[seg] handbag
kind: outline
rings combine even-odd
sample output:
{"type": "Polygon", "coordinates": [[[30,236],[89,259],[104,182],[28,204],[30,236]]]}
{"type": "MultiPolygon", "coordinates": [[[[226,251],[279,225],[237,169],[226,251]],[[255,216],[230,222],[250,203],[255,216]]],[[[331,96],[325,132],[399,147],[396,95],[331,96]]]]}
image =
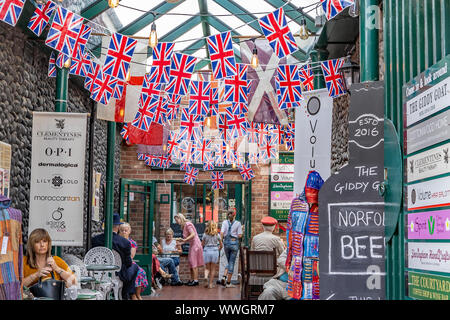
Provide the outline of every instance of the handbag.
{"type": "Polygon", "coordinates": [[[42,278],[40,277],[37,283],[29,287],[30,290],[34,297],[43,297],[50,298],[54,300],[62,300],[64,295],[65,286],[65,282],[61,280],[55,280],[53,272],[51,272],[52,278],[42,282],[42,278]]]}

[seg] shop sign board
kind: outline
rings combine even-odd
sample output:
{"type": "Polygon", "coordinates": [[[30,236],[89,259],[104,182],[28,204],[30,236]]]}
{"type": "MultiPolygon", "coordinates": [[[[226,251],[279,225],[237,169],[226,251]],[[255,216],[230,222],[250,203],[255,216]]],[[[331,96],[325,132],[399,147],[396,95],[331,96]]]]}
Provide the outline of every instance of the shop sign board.
{"type": "Polygon", "coordinates": [[[435,275],[422,273],[412,272],[408,272],[408,296],[415,299],[424,300],[449,300],[450,296],[450,277],[446,276],[435,275]]]}
{"type": "Polygon", "coordinates": [[[327,89],[320,89],[304,93],[305,98],[301,103],[301,108],[297,108],[295,116],[296,134],[295,139],[296,145],[295,152],[295,165],[294,194],[301,194],[305,185],[306,179],[309,171],[314,170],[318,172],[324,181],[331,175],[331,147],[332,125],[333,98],[329,97],[327,89]]]}
{"type": "Polygon", "coordinates": [[[411,213],[407,215],[408,239],[416,239],[437,240],[450,239],[450,209],[446,209],[448,210],[430,211],[423,212],[417,213],[411,213]]]}
{"type": "Polygon", "coordinates": [[[353,84],[351,88],[349,119],[349,163],[327,179],[319,192],[319,216],[320,300],[377,300],[385,298],[385,233],[386,223],[384,198],[379,194],[379,185],[384,179],[384,82],[369,82],[365,83],[353,84]]]}
{"type": "Polygon", "coordinates": [[[442,110],[450,105],[450,56],[447,57],[426,70],[416,77],[406,85],[404,87],[405,104],[406,128],[442,110]]]}
{"type": "Polygon", "coordinates": [[[293,190],[294,190],[294,153],[280,153],[279,156],[278,162],[272,162],[270,168],[270,215],[280,221],[286,221],[288,216],[291,203],[294,196],[293,190]]]}
{"type": "Polygon", "coordinates": [[[413,210],[421,210],[425,209],[436,208],[450,205],[450,176],[440,178],[431,180],[414,184],[408,185],[407,188],[406,202],[408,211],[413,210]]]}
{"type": "Polygon", "coordinates": [[[449,273],[450,271],[450,243],[442,242],[407,242],[407,249],[408,255],[407,259],[407,268],[414,269],[430,271],[449,273]]]}
{"type": "Polygon", "coordinates": [[[10,183],[11,161],[11,145],[6,143],[0,142],[0,195],[3,195],[9,198],[10,188],[10,183]]]}
{"type": "Polygon", "coordinates": [[[407,169],[407,182],[410,182],[418,180],[432,177],[448,173],[450,172],[449,156],[450,142],[431,149],[422,152],[414,155],[407,158],[407,162],[405,166],[407,169]]]}
{"type": "Polygon", "coordinates": [[[73,113],[63,113],[33,112],[32,143],[30,196],[29,233],[36,228],[43,228],[48,231],[52,239],[52,244],[58,246],[83,246],[83,230],[85,175],[86,134],[87,130],[87,114],[73,113]]]}
{"type": "Polygon", "coordinates": [[[450,138],[450,109],[449,109],[430,118],[406,130],[404,147],[406,155],[433,145],[444,141],[450,138]]]}

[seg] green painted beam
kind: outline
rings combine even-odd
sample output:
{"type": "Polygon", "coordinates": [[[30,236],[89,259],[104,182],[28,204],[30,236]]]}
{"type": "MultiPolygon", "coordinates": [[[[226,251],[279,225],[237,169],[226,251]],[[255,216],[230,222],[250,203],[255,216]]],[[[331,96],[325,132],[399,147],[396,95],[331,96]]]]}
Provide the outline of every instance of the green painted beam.
{"type": "Polygon", "coordinates": [[[201,23],[201,18],[198,16],[194,16],[171,30],[164,36],[159,39],[160,42],[170,42],[174,41],[181,36],[195,27],[201,23]]]}
{"type": "Polygon", "coordinates": [[[285,0],[264,0],[268,3],[276,8],[280,8],[280,7],[284,6],[283,8],[285,12],[285,15],[300,24],[300,19],[304,16],[306,19],[308,29],[312,32],[316,32],[319,30],[318,29],[315,25],[315,20],[310,16],[306,13],[302,15],[298,10],[297,12],[297,7],[288,2],[287,6],[285,0]]]}
{"type": "MultiPolygon", "coordinates": [[[[211,35],[211,31],[210,26],[207,20],[208,17],[203,15],[209,14],[208,8],[207,5],[206,0],[198,0],[200,14],[202,14],[201,18],[202,22],[202,28],[204,37],[207,37],[211,35]]],[[[206,50],[207,58],[210,59],[210,57],[209,50],[206,50]]],[[[211,69],[211,65],[210,63],[210,67],[211,69]]]]}
{"type": "Polygon", "coordinates": [[[360,58],[361,82],[372,81],[377,81],[379,78],[379,34],[378,29],[371,25],[373,22],[373,15],[374,13],[372,9],[378,5],[378,0],[361,0],[360,11],[360,58]]]}
{"type": "Polygon", "coordinates": [[[108,4],[108,0],[97,0],[81,10],[80,14],[83,18],[91,20],[93,19],[110,8],[108,4]]]}

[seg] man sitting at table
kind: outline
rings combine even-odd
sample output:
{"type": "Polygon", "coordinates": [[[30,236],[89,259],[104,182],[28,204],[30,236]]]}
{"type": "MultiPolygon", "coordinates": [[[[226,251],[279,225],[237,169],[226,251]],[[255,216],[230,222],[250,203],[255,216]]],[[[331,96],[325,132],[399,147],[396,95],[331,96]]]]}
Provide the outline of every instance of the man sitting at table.
{"type": "MultiPolygon", "coordinates": [[[[120,215],[117,213],[113,213],[113,228],[112,245],[112,249],[117,251],[120,256],[122,261],[122,265],[120,270],[118,274],[120,279],[123,283],[122,294],[123,299],[127,300],[131,298],[133,300],[137,300],[135,293],[136,289],[135,286],[135,282],[138,272],[138,268],[137,264],[132,264],[131,251],[131,246],[130,242],[126,239],[118,235],[119,227],[122,223],[120,220],[120,215]]],[[[103,233],[92,238],[91,247],[105,246],[105,234],[103,233]]]]}

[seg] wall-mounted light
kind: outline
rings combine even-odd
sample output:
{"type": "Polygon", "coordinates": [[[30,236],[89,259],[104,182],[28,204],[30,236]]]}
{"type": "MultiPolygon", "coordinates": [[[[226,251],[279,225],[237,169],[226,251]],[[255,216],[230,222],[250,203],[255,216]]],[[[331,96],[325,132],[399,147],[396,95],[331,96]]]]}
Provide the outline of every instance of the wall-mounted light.
{"type": "Polygon", "coordinates": [[[63,65],[65,69],[66,68],[70,68],[71,64],[71,59],[69,56],[65,61],[63,65]]]}
{"type": "Polygon", "coordinates": [[[360,80],[360,66],[355,63],[353,63],[348,57],[345,62],[340,69],[340,73],[343,79],[344,88],[348,93],[350,86],[354,83],[358,83],[360,80]]]}
{"type": "Polygon", "coordinates": [[[359,0],[354,0],[354,4],[349,8],[349,12],[348,12],[351,17],[355,18],[359,16],[360,11],[360,7],[359,0]]]}
{"type": "Polygon", "coordinates": [[[303,16],[300,21],[300,26],[299,35],[300,39],[305,40],[307,40],[309,37],[309,31],[307,27],[306,19],[303,16]]]}

